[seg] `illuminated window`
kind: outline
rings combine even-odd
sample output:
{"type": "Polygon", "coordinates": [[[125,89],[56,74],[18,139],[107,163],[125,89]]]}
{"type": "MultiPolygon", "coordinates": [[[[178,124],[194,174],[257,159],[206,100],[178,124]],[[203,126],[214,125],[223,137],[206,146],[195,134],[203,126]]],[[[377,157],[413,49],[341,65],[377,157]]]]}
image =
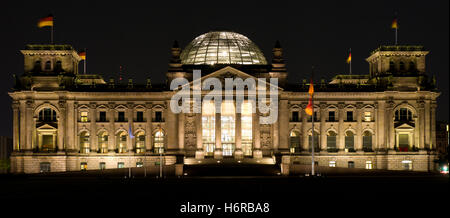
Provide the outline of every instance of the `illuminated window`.
{"type": "Polygon", "coordinates": [[[89,134],[90,133],[86,131],[81,133],[79,138],[80,146],[80,153],[84,153],[86,154],[90,152],[89,134]]]}
{"type": "Polygon", "coordinates": [[[118,162],[118,166],[117,164],[118,168],[124,168],[125,167],[124,162],[118,162]]]}
{"type": "Polygon", "coordinates": [[[139,167],[143,167],[143,162],[136,162],[136,167],[141,168],[139,167]]]}
{"type": "Polygon", "coordinates": [[[98,135],[98,145],[100,153],[107,153],[108,151],[108,133],[105,131],[101,131],[98,135]]]}
{"type": "Polygon", "coordinates": [[[250,102],[245,102],[242,104],[241,111],[241,138],[242,148],[244,155],[249,156],[253,155],[252,154],[252,120],[252,103],[250,102]]]}
{"type": "Polygon", "coordinates": [[[126,148],[127,146],[127,133],[124,131],[120,131],[116,136],[116,144],[117,152],[120,153],[124,153],[128,150],[126,148]]]}
{"type": "Polygon", "coordinates": [[[410,170],[414,169],[412,167],[412,161],[410,160],[403,160],[402,163],[403,169],[406,170],[410,170]]]}
{"type": "Polygon", "coordinates": [[[83,122],[88,122],[88,112],[87,111],[83,111],[81,112],[80,113],[80,121],[83,122]]]}
{"type": "Polygon", "coordinates": [[[81,162],[80,165],[80,170],[82,171],[86,171],[87,169],[87,163],[85,162],[81,162]]]}
{"type": "Polygon", "coordinates": [[[158,130],[154,135],[154,152],[157,153],[163,153],[164,151],[164,134],[162,130],[158,130]]]}
{"type": "Polygon", "coordinates": [[[215,144],[215,107],[213,101],[206,102],[205,100],[202,105],[202,139],[203,147],[205,154],[205,156],[211,156],[214,154],[215,144]]]}
{"type": "Polygon", "coordinates": [[[372,161],[366,161],[366,167],[364,168],[368,169],[372,169],[373,168],[372,161]]]}
{"type": "Polygon", "coordinates": [[[145,152],[145,135],[143,131],[141,131],[136,135],[136,139],[135,143],[136,153],[141,153],[145,152]]]}
{"type": "Polygon", "coordinates": [[[329,167],[336,167],[336,161],[329,161],[329,167]]]}
{"type": "Polygon", "coordinates": [[[233,101],[224,101],[223,103],[222,101],[221,116],[221,137],[223,153],[223,156],[232,156],[235,148],[235,109],[233,101]]]}
{"type": "Polygon", "coordinates": [[[364,121],[369,122],[371,121],[371,112],[366,111],[365,113],[364,111],[364,121]]]}
{"type": "Polygon", "coordinates": [[[290,151],[291,153],[300,152],[300,133],[298,131],[293,130],[290,134],[290,151]]]}

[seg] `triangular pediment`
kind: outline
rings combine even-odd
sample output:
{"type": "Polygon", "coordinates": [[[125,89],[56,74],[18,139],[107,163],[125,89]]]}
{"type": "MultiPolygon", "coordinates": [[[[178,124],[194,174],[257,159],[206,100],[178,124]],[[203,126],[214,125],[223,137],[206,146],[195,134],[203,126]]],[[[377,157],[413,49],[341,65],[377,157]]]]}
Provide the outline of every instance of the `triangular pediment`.
{"type": "Polygon", "coordinates": [[[404,123],[400,125],[395,128],[396,129],[403,129],[408,130],[413,129],[415,128],[407,123],[404,123]]]}
{"type": "Polygon", "coordinates": [[[37,129],[48,130],[55,130],[56,128],[56,127],[51,125],[47,123],[42,123],[44,124],[37,124],[37,129]]]}
{"type": "MultiPolygon", "coordinates": [[[[225,87],[225,78],[234,78],[232,79],[238,78],[242,78],[240,79],[245,80],[248,78],[253,78],[257,84],[258,82],[258,78],[248,74],[244,72],[230,66],[227,66],[223,68],[211,73],[201,77],[200,79],[202,82],[209,78],[218,78],[222,83],[222,87],[225,87]]],[[[270,79],[265,79],[267,80],[262,82],[267,85],[273,86],[275,85],[270,84],[270,79]]],[[[189,85],[192,90],[194,82],[195,81],[191,81],[191,82],[183,86],[189,85]]],[[[284,90],[278,86],[274,86],[279,90],[284,90]]],[[[195,80],[196,81],[199,79],[195,80]]]]}

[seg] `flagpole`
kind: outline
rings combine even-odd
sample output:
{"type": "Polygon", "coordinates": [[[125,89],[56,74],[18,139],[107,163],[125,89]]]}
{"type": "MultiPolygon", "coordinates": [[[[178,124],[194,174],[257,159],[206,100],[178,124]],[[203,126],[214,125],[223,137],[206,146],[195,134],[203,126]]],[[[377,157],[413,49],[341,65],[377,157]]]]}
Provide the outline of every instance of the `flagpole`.
{"type": "MultiPolygon", "coordinates": [[[[311,95],[312,109],[312,146],[311,144],[312,162],[311,175],[313,176],[315,175],[315,171],[314,167],[315,163],[314,156],[314,101],[313,97],[314,93],[311,95]]],[[[314,67],[313,65],[312,70],[311,82],[310,86],[314,84],[312,84],[313,79],[314,67]]]]}
{"type": "Polygon", "coordinates": [[[53,28],[54,22],[51,27],[51,44],[53,44],[53,28]]]}
{"type": "MultiPolygon", "coordinates": [[[[398,37],[398,26],[395,28],[395,45],[397,45],[397,37],[398,37]]],[[[397,21],[398,22],[398,21],[397,21]]],[[[398,24],[397,24],[398,25],[398,24]]]]}

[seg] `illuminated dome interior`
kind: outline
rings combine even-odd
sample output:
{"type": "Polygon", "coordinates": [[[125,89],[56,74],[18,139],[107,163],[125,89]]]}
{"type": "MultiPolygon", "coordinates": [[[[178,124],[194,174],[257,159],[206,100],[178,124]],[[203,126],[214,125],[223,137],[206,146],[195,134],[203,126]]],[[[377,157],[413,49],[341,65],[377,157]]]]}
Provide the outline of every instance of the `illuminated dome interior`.
{"type": "Polygon", "coordinates": [[[197,37],[185,47],[181,54],[181,58],[182,64],[191,65],[203,65],[226,64],[259,65],[266,65],[267,62],[261,50],[249,39],[245,36],[234,32],[218,31],[213,31],[201,35],[197,37]]]}

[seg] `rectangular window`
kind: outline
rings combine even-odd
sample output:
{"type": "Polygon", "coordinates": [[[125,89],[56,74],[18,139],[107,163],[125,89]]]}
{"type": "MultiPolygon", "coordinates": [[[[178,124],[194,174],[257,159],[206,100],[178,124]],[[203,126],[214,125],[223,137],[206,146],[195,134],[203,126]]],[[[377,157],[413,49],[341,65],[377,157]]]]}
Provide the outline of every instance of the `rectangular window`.
{"type": "Polygon", "coordinates": [[[40,171],[41,173],[50,172],[51,170],[51,164],[48,162],[42,162],[44,163],[40,163],[40,171]]]}
{"type": "Polygon", "coordinates": [[[299,112],[297,111],[293,111],[292,114],[292,122],[299,122],[299,112]]]}
{"type": "Polygon", "coordinates": [[[372,169],[373,168],[372,161],[366,161],[366,169],[372,169]]]}
{"type": "Polygon", "coordinates": [[[106,112],[104,111],[100,111],[99,114],[99,122],[107,122],[106,117],[106,112]]]}
{"type": "Polygon", "coordinates": [[[245,156],[251,156],[252,154],[252,114],[252,103],[247,101],[242,104],[241,115],[241,142],[243,152],[245,156]]]}
{"type": "Polygon", "coordinates": [[[142,111],[138,111],[137,113],[137,117],[136,121],[139,122],[143,122],[144,120],[143,116],[143,112],[142,111]]]}
{"type": "Polygon", "coordinates": [[[402,162],[403,170],[410,170],[414,169],[412,167],[412,161],[410,160],[403,160],[402,162]]]}
{"type": "Polygon", "coordinates": [[[105,162],[100,162],[99,165],[99,169],[101,170],[105,170],[106,169],[106,165],[105,162]]]}
{"type": "Polygon", "coordinates": [[[119,111],[118,114],[118,122],[125,122],[125,112],[121,111],[119,111]]]}
{"type": "Polygon", "coordinates": [[[202,141],[204,149],[205,155],[206,156],[212,156],[214,152],[215,146],[215,107],[212,101],[205,101],[202,105],[202,141]]]}
{"type": "Polygon", "coordinates": [[[371,112],[364,112],[364,121],[369,122],[371,121],[371,112]]]}
{"type": "Polygon", "coordinates": [[[349,161],[348,164],[348,168],[355,168],[355,165],[353,161],[349,161]]]}
{"type": "Polygon", "coordinates": [[[336,111],[329,111],[329,121],[331,122],[335,122],[336,121],[335,112],[336,111]]]}
{"type": "Polygon", "coordinates": [[[124,167],[124,162],[118,162],[118,168],[124,168],[125,166],[124,167]]]}
{"type": "Polygon", "coordinates": [[[353,121],[353,111],[347,111],[347,121],[353,121]]]}
{"type": "Polygon", "coordinates": [[[336,167],[336,161],[330,161],[329,163],[329,167],[336,167]]]}
{"type": "Polygon", "coordinates": [[[234,152],[235,146],[235,107],[233,102],[229,101],[223,101],[222,103],[221,114],[221,137],[223,153],[223,156],[232,156],[234,152]]]}
{"type": "Polygon", "coordinates": [[[155,111],[155,118],[154,122],[163,122],[162,119],[162,112],[160,111],[155,111]]]}
{"type": "Polygon", "coordinates": [[[83,111],[81,112],[80,113],[80,117],[81,115],[80,120],[82,122],[88,122],[88,112],[87,111],[83,111]]]}
{"type": "Polygon", "coordinates": [[[81,164],[80,162],[80,170],[82,171],[86,171],[87,169],[87,163],[86,162],[82,162],[81,164]]]}

